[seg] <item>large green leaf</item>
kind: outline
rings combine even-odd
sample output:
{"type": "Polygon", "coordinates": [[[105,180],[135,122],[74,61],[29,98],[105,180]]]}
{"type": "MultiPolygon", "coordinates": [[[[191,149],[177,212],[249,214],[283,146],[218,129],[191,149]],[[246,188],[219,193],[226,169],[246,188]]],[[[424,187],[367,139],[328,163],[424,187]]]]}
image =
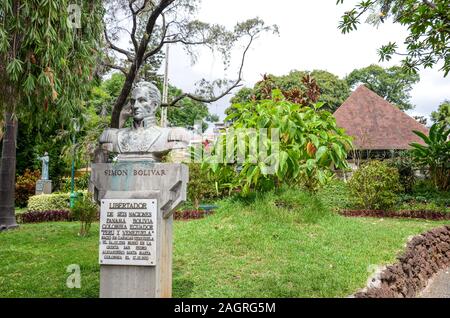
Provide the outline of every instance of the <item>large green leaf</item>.
{"type": "MultiPolygon", "coordinates": [[[[413,133],[414,133],[419,136],[422,140],[424,140],[425,143],[429,145],[432,143],[431,139],[423,133],[419,131],[414,130],[413,133]]],[[[430,136],[431,134],[431,129],[430,131],[430,136]]]]}

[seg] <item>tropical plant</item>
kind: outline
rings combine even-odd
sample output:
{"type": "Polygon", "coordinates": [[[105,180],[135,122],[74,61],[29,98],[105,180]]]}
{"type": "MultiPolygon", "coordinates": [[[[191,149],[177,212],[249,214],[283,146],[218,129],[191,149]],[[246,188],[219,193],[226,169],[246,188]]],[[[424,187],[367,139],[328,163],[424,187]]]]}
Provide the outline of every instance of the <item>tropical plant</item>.
{"type": "Polygon", "coordinates": [[[76,220],[80,221],[81,225],[79,235],[82,236],[87,236],[90,230],[92,222],[93,222],[97,219],[99,209],[96,203],[92,199],[92,195],[88,193],[86,195],[82,195],[77,198],[74,205],[71,209],[71,216],[76,220]]]}
{"type": "Polygon", "coordinates": [[[206,158],[203,165],[219,178],[221,186],[227,187],[231,190],[236,188],[242,190],[243,194],[247,194],[252,190],[266,191],[285,184],[296,184],[300,183],[310,190],[315,190],[321,185],[326,183],[331,176],[333,168],[342,169],[347,168],[346,156],[348,150],[351,146],[351,138],[345,135],[343,130],[336,126],[336,122],[331,113],[321,110],[324,104],[319,102],[311,107],[298,105],[287,100],[279,90],[274,90],[272,98],[243,104],[234,105],[236,111],[225,120],[234,120],[233,124],[227,134],[218,140],[210,156],[206,158]],[[260,145],[258,151],[254,151],[256,145],[260,145]],[[242,160],[234,160],[235,155],[242,160]],[[262,138],[267,134],[267,139],[262,138]],[[256,134],[262,129],[262,133],[256,134]],[[226,158],[222,157],[226,153],[226,158]]]}
{"type": "Polygon", "coordinates": [[[353,175],[349,182],[350,197],[351,201],[355,207],[365,209],[374,209],[376,210],[392,208],[397,202],[399,197],[398,196],[402,189],[400,182],[400,177],[397,169],[388,165],[387,163],[374,160],[367,163],[358,169],[353,175]]]}
{"type": "Polygon", "coordinates": [[[412,152],[415,159],[421,166],[429,169],[433,181],[437,189],[443,191],[447,191],[450,187],[450,142],[449,138],[450,132],[450,128],[445,125],[434,124],[430,129],[428,136],[423,133],[418,131],[413,132],[422,139],[425,145],[417,143],[412,143],[410,147],[413,147],[412,152]]]}

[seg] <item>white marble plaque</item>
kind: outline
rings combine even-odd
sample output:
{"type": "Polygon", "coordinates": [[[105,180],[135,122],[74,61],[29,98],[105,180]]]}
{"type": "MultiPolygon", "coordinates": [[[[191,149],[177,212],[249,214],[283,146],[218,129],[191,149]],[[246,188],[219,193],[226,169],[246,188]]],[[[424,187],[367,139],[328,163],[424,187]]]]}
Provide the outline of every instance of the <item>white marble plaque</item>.
{"type": "Polygon", "coordinates": [[[105,199],[101,200],[100,233],[99,260],[101,265],[120,265],[143,266],[156,266],[156,246],[157,216],[157,200],[141,199],[105,199]]]}

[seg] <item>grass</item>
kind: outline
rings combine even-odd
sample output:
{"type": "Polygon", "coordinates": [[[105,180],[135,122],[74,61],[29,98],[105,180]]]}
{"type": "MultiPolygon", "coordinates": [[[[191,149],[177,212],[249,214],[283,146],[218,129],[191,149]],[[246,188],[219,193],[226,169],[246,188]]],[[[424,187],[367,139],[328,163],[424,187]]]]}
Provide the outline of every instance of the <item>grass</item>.
{"type": "MultiPolygon", "coordinates": [[[[188,222],[175,222],[174,237],[173,297],[346,297],[365,285],[369,275],[367,268],[373,264],[387,264],[395,261],[395,256],[403,250],[407,238],[446,223],[414,220],[399,220],[355,218],[345,218],[333,213],[331,208],[341,203],[331,199],[325,191],[316,197],[293,189],[280,193],[271,193],[246,200],[230,199],[219,202],[220,207],[215,214],[205,219],[188,222]]],[[[97,297],[99,285],[98,246],[98,224],[93,224],[92,235],[87,238],[81,238],[76,235],[80,225],[76,223],[47,223],[34,225],[22,225],[20,229],[0,234],[0,297],[97,297]],[[65,269],[71,264],[80,264],[82,280],[82,289],[70,289],[65,286],[69,274],[65,269]]]]}

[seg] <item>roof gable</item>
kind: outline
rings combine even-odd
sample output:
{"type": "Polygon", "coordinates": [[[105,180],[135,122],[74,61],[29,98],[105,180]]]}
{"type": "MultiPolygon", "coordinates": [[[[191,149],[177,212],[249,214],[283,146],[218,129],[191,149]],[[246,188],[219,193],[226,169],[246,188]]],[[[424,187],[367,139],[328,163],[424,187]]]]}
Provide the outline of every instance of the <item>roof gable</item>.
{"type": "Polygon", "coordinates": [[[345,129],[347,134],[354,137],[353,143],[356,149],[379,150],[389,150],[394,149],[403,150],[412,148],[409,145],[413,142],[424,143],[419,137],[413,133],[413,130],[420,131],[428,135],[429,132],[427,128],[405,113],[400,110],[363,85],[356,89],[344,103],[334,114],[338,126],[345,129]]]}

